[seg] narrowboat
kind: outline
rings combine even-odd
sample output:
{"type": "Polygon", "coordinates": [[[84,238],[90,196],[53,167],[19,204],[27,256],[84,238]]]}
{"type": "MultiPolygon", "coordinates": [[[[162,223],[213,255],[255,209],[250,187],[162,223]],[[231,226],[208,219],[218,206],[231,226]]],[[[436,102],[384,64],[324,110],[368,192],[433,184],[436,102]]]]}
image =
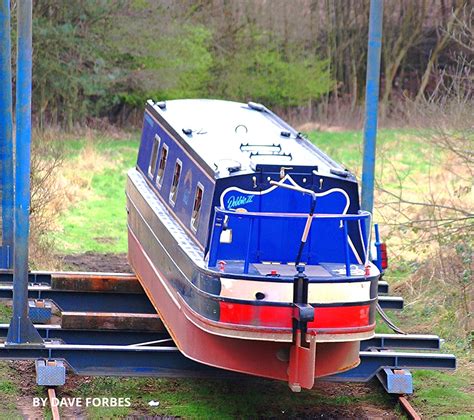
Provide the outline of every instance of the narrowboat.
{"type": "Polygon", "coordinates": [[[241,373],[287,381],[293,391],[312,387],[316,379],[354,368],[359,364],[360,341],[374,336],[379,270],[369,256],[371,214],[360,209],[358,187],[355,176],[320,150],[297,131],[261,104],[213,100],[189,99],[160,102],[148,101],[145,110],[142,134],[136,167],[128,172],[126,192],[127,200],[129,261],[144,289],[180,351],[189,358],[208,365],[241,373]]]}

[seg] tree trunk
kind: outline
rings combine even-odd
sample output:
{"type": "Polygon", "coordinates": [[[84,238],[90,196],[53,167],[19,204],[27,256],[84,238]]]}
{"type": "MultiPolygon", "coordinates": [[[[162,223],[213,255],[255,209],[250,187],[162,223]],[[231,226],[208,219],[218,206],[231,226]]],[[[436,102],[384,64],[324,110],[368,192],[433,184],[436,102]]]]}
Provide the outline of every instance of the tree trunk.
{"type": "Polygon", "coordinates": [[[447,25],[446,30],[443,35],[438,41],[433,51],[432,52],[424,73],[422,77],[421,83],[415,100],[418,101],[423,98],[430,79],[431,73],[435,63],[438,57],[441,52],[446,46],[450,38],[453,27],[458,15],[465,5],[467,3],[464,1],[459,1],[456,8],[450,17],[447,25]]]}

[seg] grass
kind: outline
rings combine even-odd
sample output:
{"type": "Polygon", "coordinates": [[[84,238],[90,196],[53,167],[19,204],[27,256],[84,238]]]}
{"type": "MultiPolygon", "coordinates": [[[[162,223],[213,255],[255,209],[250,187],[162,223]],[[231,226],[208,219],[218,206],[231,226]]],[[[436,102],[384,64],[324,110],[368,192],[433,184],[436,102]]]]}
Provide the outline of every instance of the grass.
{"type": "Polygon", "coordinates": [[[11,369],[6,362],[0,362],[0,418],[7,418],[12,419],[21,418],[20,414],[16,408],[16,398],[19,394],[19,389],[16,383],[12,379],[13,373],[11,369]]]}
{"type": "MultiPolygon", "coordinates": [[[[230,417],[298,415],[302,416],[316,413],[316,407],[344,407],[355,404],[371,403],[383,407],[393,407],[393,401],[378,391],[368,395],[325,395],[324,390],[318,389],[295,395],[289,392],[285,384],[250,380],[240,384],[215,381],[97,378],[77,389],[77,395],[123,396],[132,398],[132,408],[89,408],[89,415],[94,418],[120,416],[139,413],[193,417],[230,417]],[[150,399],[161,401],[156,409],[148,406],[150,399]]],[[[67,254],[88,252],[107,253],[123,253],[127,251],[125,202],[124,189],[127,170],[135,165],[140,135],[136,133],[131,139],[119,140],[102,136],[92,139],[74,139],[66,143],[67,168],[64,176],[79,198],[62,215],[59,221],[60,227],[54,235],[57,252],[67,254]]],[[[434,298],[430,301],[411,302],[402,313],[391,313],[390,317],[403,328],[411,332],[436,333],[447,338],[446,351],[455,351],[464,366],[455,373],[429,372],[414,372],[416,394],[412,398],[413,405],[427,417],[452,416],[462,418],[473,417],[472,374],[466,343],[452,327],[449,331],[450,320],[446,319],[439,323],[432,321],[440,319],[443,310],[434,298]]],[[[378,137],[377,179],[386,186],[397,188],[399,181],[403,182],[404,188],[413,194],[420,194],[424,178],[433,170],[433,162],[427,159],[425,145],[412,130],[380,130],[378,137]]],[[[334,133],[312,132],[308,137],[323,150],[357,174],[361,174],[362,136],[361,132],[338,132],[334,133]]],[[[403,255],[389,270],[386,278],[395,288],[410,276],[417,264],[414,259],[403,259],[403,255]]],[[[378,323],[377,332],[391,332],[385,325],[378,323]]],[[[429,292],[435,294],[438,290],[434,289],[429,292]]]]}
{"type": "Polygon", "coordinates": [[[157,379],[133,379],[97,378],[92,383],[79,387],[76,396],[98,395],[130,398],[132,405],[128,408],[89,407],[88,413],[91,418],[122,416],[139,413],[145,413],[150,416],[176,416],[188,418],[220,418],[298,416],[311,415],[337,408],[350,411],[356,406],[366,403],[389,410],[394,406],[391,398],[381,393],[372,393],[361,396],[343,395],[326,395],[324,389],[317,389],[296,394],[292,393],[284,383],[265,381],[257,379],[239,380],[157,379]],[[158,407],[149,407],[149,401],[159,401],[158,407]]]}
{"type": "Polygon", "coordinates": [[[435,418],[474,418],[474,398],[472,386],[472,371],[470,375],[461,369],[457,373],[451,374],[434,371],[413,371],[415,393],[411,399],[415,407],[419,407],[421,412],[426,417],[435,418]]]}
{"type": "Polygon", "coordinates": [[[9,323],[11,319],[12,315],[12,307],[9,305],[7,305],[0,301],[0,323],[9,323]]]}
{"type": "MultiPolygon", "coordinates": [[[[377,142],[376,180],[386,187],[399,187],[398,181],[402,181],[404,189],[420,192],[421,185],[420,176],[428,174],[432,168],[431,161],[426,158],[426,148],[420,137],[421,132],[411,129],[383,129],[378,131],[377,142]],[[394,178],[394,169],[398,174],[394,178]]],[[[348,131],[344,132],[310,132],[308,136],[310,140],[335,160],[341,163],[354,173],[360,178],[362,171],[363,141],[363,133],[359,131],[348,131]]]]}
{"type": "Polygon", "coordinates": [[[125,195],[124,191],[127,170],[134,166],[139,143],[139,139],[127,140],[108,139],[103,137],[94,140],[93,144],[86,140],[77,140],[67,143],[66,148],[67,157],[66,164],[72,168],[80,167],[67,173],[72,183],[76,178],[88,180],[85,184],[86,198],[69,208],[61,217],[59,221],[61,229],[54,234],[58,252],[66,254],[81,253],[89,251],[101,253],[123,253],[127,251],[126,228],[125,195]],[[91,165],[84,164],[88,159],[91,165]],[[89,152],[92,147],[93,153],[89,152]]]}

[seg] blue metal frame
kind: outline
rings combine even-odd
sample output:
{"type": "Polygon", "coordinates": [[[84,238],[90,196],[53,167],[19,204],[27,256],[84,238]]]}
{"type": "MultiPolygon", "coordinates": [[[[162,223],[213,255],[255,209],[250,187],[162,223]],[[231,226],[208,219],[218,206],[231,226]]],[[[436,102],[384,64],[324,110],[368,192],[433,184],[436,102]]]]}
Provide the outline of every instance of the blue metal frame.
{"type": "Polygon", "coordinates": [[[13,248],[13,150],[12,123],[12,80],[11,57],[10,11],[10,0],[0,0],[0,144],[2,211],[2,244],[0,248],[0,268],[11,268],[11,255],[13,248]]]}
{"type": "MultiPolygon", "coordinates": [[[[238,377],[248,377],[236,373],[210,367],[193,361],[183,356],[174,345],[168,346],[132,346],[86,345],[51,343],[47,343],[44,348],[21,348],[11,349],[0,343],[0,359],[51,359],[66,360],[75,373],[83,375],[100,376],[144,376],[167,377],[217,377],[221,378],[238,377]]],[[[321,379],[325,381],[348,382],[365,382],[371,379],[384,368],[399,369],[413,368],[418,369],[455,369],[456,365],[455,355],[434,353],[401,353],[390,351],[360,351],[361,362],[359,366],[348,371],[321,379]]]]}
{"type": "MultiPolygon", "coordinates": [[[[163,345],[169,345],[173,342],[165,340],[171,339],[167,331],[160,331],[154,332],[131,330],[122,330],[118,329],[102,330],[65,329],[56,324],[46,324],[44,325],[35,325],[42,337],[46,340],[52,341],[57,340],[69,344],[129,345],[161,341],[163,345]]],[[[373,338],[361,341],[361,351],[378,350],[420,350],[439,351],[441,346],[441,340],[437,335],[399,334],[376,334],[373,338]]],[[[8,329],[8,324],[0,324],[0,337],[6,336],[8,329]]]]}
{"type": "MultiPolygon", "coordinates": [[[[145,294],[114,293],[100,292],[74,292],[62,290],[55,290],[48,287],[44,287],[30,286],[28,292],[28,299],[48,299],[52,301],[63,311],[118,312],[124,312],[125,305],[128,312],[135,313],[151,314],[156,312],[152,305],[145,294]]],[[[13,287],[9,285],[4,286],[0,286],[0,299],[11,299],[13,287]]]]}
{"type": "Polygon", "coordinates": [[[31,100],[32,78],[32,0],[23,0],[18,2],[17,68],[16,105],[16,134],[15,167],[14,232],[14,279],[13,302],[13,314],[6,342],[10,345],[35,344],[43,344],[42,340],[29,318],[28,311],[28,250],[29,228],[30,194],[30,163],[31,141],[31,100]]]}
{"type": "Polygon", "coordinates": [[[364,141],[361,208],[372,213],[373,209],[374,185],[375,161],[378,109],[380,67],[381,48],[382,40],[383,8],[383,0],[371,0],[370,9],[368,47],[366,87],[364,141]]]}
{"type": "MultiPolygon", "coordinates": [[[[40,287],[34,285],[29,287],[28,294],[28,299],[40,299],[51,300],[61,310],[67,312],[71,311],[110,312],[124,312],[124,302],[126,302],[127,311],[131,313],[146,314],[157,313],[145,294],[116,293],[102,292],[74,292],[51,288],[46,286],[40,287]]],[[[402,297],[384,296],[378,296],[378,304],[385,310],[402,310],[404,302],[402,297]]],[[[12,299],[13,286],[9,285],[2,285],[0,288],[0,299],[12,299]]]]}

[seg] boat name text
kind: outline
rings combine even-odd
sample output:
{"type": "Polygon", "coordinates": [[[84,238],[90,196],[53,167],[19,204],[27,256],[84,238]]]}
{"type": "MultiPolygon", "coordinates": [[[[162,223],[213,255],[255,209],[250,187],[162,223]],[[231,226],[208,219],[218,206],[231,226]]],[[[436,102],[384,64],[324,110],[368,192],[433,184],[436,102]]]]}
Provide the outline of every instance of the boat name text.
{"type": "Polygon", "coordinates": [[[254,195],[250,195],[246,196],[244,195],[240,195],[238,196],[230,196],[227,201],[227,209],[231,209],[248,204],[253,202],[254,195]]]}

